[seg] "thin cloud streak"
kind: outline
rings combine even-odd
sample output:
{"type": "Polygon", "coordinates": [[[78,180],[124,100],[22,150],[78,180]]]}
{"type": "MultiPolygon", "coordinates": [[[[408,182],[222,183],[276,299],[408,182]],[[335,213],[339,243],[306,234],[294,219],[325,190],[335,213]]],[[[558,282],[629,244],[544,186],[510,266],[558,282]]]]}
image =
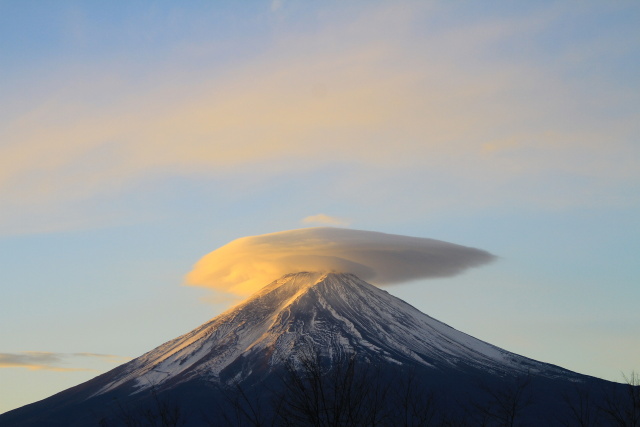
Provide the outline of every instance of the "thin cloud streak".
{"type": "Polygon", "coordinates": [[[42,352],[30,352],[8,353],[0,353],[0,368],[23,368],[31,370],[43,370],[63,372],[86,371],[96,371],[95,369],[83,368],[73,368],[61,366],[73,362],[79,358],[92,358],[111,363],[123,363],[131,359],[130,358],[119,356],[105,354],[85,353],[64,353],[42,352]]]}
{"type": "Polygon", "coordinates": [[[96,358],[101,360],[105,362],[117,364],[124,363],[132,359],[130,357],[120,356],[108,354],[104,354],[90,353],[83,352],[81,353],[71,353],[70,356],[77,357],[81,357],[96,358]]]}

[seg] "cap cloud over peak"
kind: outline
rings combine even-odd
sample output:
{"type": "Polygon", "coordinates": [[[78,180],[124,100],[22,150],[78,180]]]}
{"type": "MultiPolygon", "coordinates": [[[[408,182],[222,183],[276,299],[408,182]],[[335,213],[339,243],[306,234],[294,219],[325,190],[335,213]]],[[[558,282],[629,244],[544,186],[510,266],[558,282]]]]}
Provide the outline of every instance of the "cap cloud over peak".
{"type": "Polygon", "coordinates": [[[419,279],[454,276],[472,267],[476,267],[493,261],[496,257],[487,251],[432,239],[339,228],[321,227],[286,231],[237,239],[204,256],[187,276],[186,281],[189,285],[206,287],[241,295],[248,295],[285,274],[306,271],[352,273],[377,285],[389,285],[419,279]]]}

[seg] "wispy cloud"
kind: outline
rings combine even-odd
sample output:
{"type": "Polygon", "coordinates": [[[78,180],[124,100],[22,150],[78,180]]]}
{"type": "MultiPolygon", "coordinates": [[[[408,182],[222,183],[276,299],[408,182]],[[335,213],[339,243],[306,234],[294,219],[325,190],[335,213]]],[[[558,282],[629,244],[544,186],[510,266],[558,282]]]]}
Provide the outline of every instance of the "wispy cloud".
{"type": "MultiPolygon", "coordinates": [[[[191,58],[170,54],[171,64],[184,63],[184,68],[166,64],[163,72],[147,69],[152,84],[143,86],[125,77],[127,68],[144,67],[134,61],[110,69],[103,64],[90,64],[77,71],[72,65],[61,75],[39,85],[44,88],[31,97],[27,107],[0,122],[0,200],[4,212],[0,216],[0,229],[35,229],[47,222],[28,212],[50,211],[75,212],[79,202],[94,197],[112,197],[158,177],[196,175],[204,180],[237,175],[238,170],[262,177],[340,162],[350,164],[365,180],[374,181],[380,170],[391,181],[407,172],[416,180],[453,183],[450,199],[461,201],[476,197],[486,203],[501,204],[529,198],[541,206],[549,197],[549,176],[563,184],[554,187],[558,195],[547,203],[600,204],[606,199],[629,200],[628,183],[640,181],[640,149],[634,138],[640,132],[639,97],[613,80],[593,74],[576,81],[571,70],[588,70],[599,58],[562,56],[547,59],[542,51],[530,49],[529,55],[498,55],[507,40],[537,40],[564,18],[565,10],[541,7],[541,12],[512,19],[479,17],[476,21],[456,21],[456,26],[425,31],[434,13],[444,19],[455,19],[456,7],[441,7],[434,12],[413,3],[396,7],[384,4],[355,15],[349,20],[300,32],[283,27],[276,41],[261,54],[240,56],[194,75],[191,58]],[[598,183],[585,190],[585,181],[598,183]]],[[[433,203],[447,203],[448,198],[432,192],[433,203]]],[[[634,52],[627,49],[615,53],[623,58],[634,52]]]]}
{"type": "Polygon", "coordinates": [[[75,364],[79,363],[78,358],[91,358],[98,359],[104,362],[113,363],[123,363],[131,358],[105,354],[83,353],[63,353],[41,352],[30,352],[8,353],[0,353],[0,368],[25,368],[31,370],[46,370],[63,372],[80,371],[93,371],[96,369],[77,367],[69,367],[63,365],[75,364]]]}

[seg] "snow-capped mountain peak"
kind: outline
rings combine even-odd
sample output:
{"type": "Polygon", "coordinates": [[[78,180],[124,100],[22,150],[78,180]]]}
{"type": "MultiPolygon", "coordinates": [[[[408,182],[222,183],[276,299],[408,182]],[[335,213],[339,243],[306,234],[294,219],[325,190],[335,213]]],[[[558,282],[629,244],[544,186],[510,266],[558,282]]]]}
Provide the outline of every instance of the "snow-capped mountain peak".
{"type": "Polygon", "coordinates": [[[303,346],[312,345],[329,359],[355,353],[364,360],[374,363],[417,364],[433,369],[480,369],[497,375],[532,372],[550,377],[564,375],[567,371],[514,354],[474,338],[428,316],[401,300],[351,274],[333,273],[301,272],[287,275],[269,284],[242,303],[232,308],[192,331],[162,345],[127,364],[117,377],[99,390],[98,395],[126,384],[135,386],[138,390],[175,384],[197,377],[219,382],[239,381],[253,373],[266,371],[282,363],[303,346]]]}

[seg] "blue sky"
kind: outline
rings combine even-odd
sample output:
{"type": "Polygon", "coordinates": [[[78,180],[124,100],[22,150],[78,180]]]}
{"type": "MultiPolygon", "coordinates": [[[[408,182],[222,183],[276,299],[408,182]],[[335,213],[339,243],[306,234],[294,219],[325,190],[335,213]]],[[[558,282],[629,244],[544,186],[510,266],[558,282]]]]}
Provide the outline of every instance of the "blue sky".
{"type": "Polygon", "coordinates": [[[101,356],[135,357],[215,316],[233,303],[212,291],[183,286],[185,276],[202,256],[236,238],[323,224],[302,221],[321,213],[353,228],[437,239],[488,250],[501,258],[496,262],[453,278],[418,281],[385,289],[456,328],[514,352],[584,373],[614,380],[640,366],[639,266],[640,214],[640,8],[635,2],[556,2],[471,4],[448,2],[189,2],[119,3],[0,1],[0,284],[3,296],[0,302],[0,412],[40,399],[116,366],[123,359],[101,356]]]}

